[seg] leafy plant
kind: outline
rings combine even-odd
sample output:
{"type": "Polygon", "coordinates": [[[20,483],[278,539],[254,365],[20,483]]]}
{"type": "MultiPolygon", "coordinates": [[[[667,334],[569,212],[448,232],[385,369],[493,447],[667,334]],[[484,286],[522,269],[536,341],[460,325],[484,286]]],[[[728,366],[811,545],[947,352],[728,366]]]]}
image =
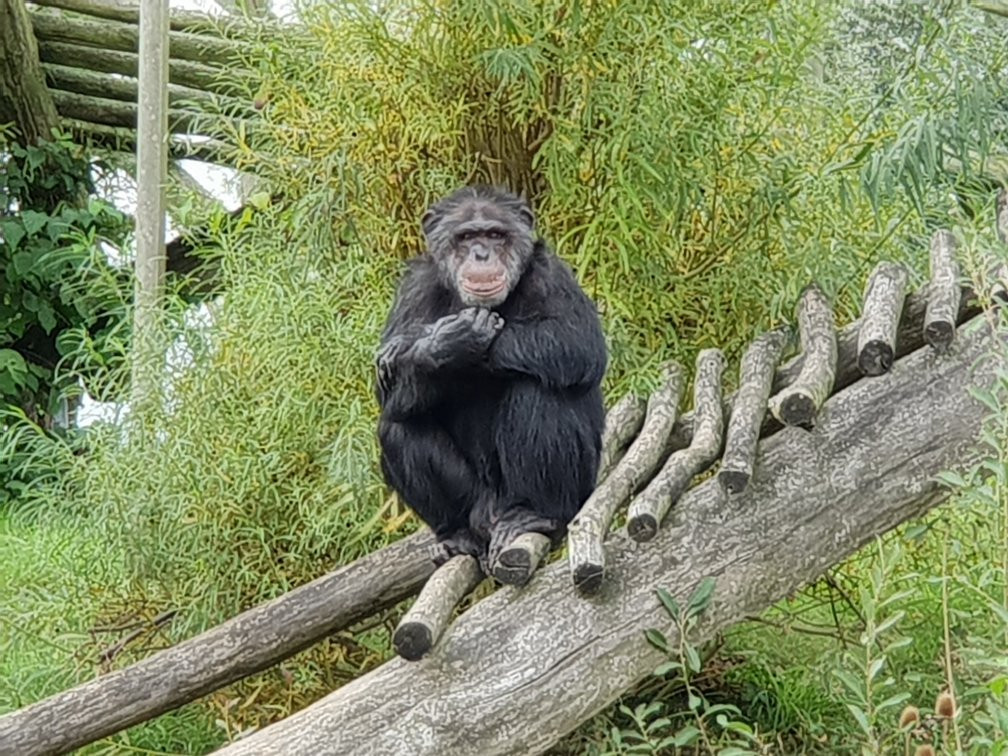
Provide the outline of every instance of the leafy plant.
{"type": "MultiPolygon", "coordinates": [[[[128,238],[129,220],[108,202],[90,195],[92,167],[79,147],[64,139],[24,147],[0,132],[0,384],[0,403],[21,409],[25,419],[52,431],[59,410],[68,400],[71,406],[80,392],[78,378],[93,395],[104,400],[117,391],[108,378],[123,359],[128,343],[124,321],[130,289],[130,271],[109,263],[109,253],[117,254],[128,238]]],[[[0,501],[17,493],[24,483],[15,472],[23,467],[23,450],[14,444],[0,460],[0,501]]]]}

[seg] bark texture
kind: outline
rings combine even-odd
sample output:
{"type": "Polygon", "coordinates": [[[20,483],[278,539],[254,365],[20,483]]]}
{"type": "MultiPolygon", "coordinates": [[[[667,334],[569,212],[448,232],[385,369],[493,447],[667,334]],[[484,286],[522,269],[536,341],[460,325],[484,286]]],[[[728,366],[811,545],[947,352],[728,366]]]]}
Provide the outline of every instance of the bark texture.
{"type": "Polygon", "coordinates": [[[908,275],[904,266],[884,260],[878,264],[867,281],[858,344],[858,366],[865,376],[878,376],[889,370],[895,357],[898,327],[903,309],[908,275]]]}
{"type": "Polygon", "coordinates": [[[601,482],[569,525],[568,532],[568,546],[572,577],[578,590],[584,593],[590,593],[598,589],[602,581],[605,564],[603,541],[608,533],[615,513],[629,498],[639,486],[648,480],[660,463],[676,419],[683,386],[683,370],[677,363],[670,363],[664,369],[665,375],[662,383],[649,399],[646,416],[641,431],[611,474],[601,482]]]}
{"type": "Polygon", "coordinates": [[[441,636],[451,619],[452,613],[460,600],[480,583],[484,576],[476,559],[468,555],[458,555],[450,559],[437,569],[424,586],[410,610],[403,616],[394,633],[393,642],[398,654],[407,660],[417,660],[428,653],[441,636]]]}
{"type": "Polygon", "coordinates": [[[952,233],[946,230],[938,230],[933,235],[930,248],[930,279],[929,296],[924,325],[924,337],[928,344],[938,352],[945,352],[951,344],[954,334],[961,295],[959,266],[955,259],[956,241],[952,233]]]}
{"type": "Polygon", "coordinates": [[[698,354],[694,390],[695,429],[690,446],[686,449],[674,452],[654,478],[632,502],[628,512],[627,531],[634,540],[647,541],[655,536],[668,511],[684,492],[694,477],[706,469],[717,459],[722,447],[724,422],[722,400],[722,378],[725,362],[722,352],[717,349],[705,349],[698,354]]]}
{"type": "Polygon", "coordinates": [[[924,513],[948,495],[934,480],[936,473],[970,463],[978,456],[977,434],[987,410],[969,394],[970,385],[991,386],[997,363],[985,358],[993,347],[991,327],[982,319],[959,329],[949,360],[925,348],[896,363],[887,376],[859,382],[829,399],[812,431],[787,427],[761,444],[756,470],[748,488],[727,507],[720,486],[712,479],[688,491],[656,539],[643,547],[623,539],[609,540],[609,578],[598,596],[588,601],[571,592],[566,564],[549,564],[524,590],[501,590],[472,607],[445,633],[437,652],[418,662],[391,661],[292,716],[219,751],[228,756],[358,754],[484,756],[539,753],[650,674],[663,657],[644,637],[644,629],[659,628],[675,643],[675,630],[654,592],[664,586],[682,605],[703,577],[716,579],[713,597],[698,629],[697,642],[790,594],[885,531],[924,513]]]}
{"type": "Polygon", "coordinates": [[[625,394],[613,407],[607,416],[603,436],[602,448],[596,481],[601,482],[609,475],[639,431],[644,421],[647,404],[646,400],[633,394],[625,394]]]}
{"type": "MultiPolygon", "coordinates": [[[[67,12],[53,8],[38,8],[30,11],[31,23],[37,38],[41,40],[71,44],[83,44],[105,50],[115,50],[123,52],[137,52],[139,44],[139,33],[138,24],[95,18],[74,12],[67,12]]],[[[175,59],[223,65],[234,63],[240,48],[234,42],[203,35],[172,31],[169,42],[171,56],[175,59]]]]}
{"type": "Polygon", "coordinates": [[[760,335],[748,348],[743,356],[740,368],[739,390],[734,400],[725,438],[725,448],[717,478],[728,493],[736,495],[745,489],[753,473],[758,439],[766,411],[775,370],[788,340],[788,334],[782,330],[776,330],[760,335]]]}
{"type": "Polygon", "coordinates": [[[803,292],[798,305],[798,321],[802,352],[802,368],[794,383],[781,391],[772,398],[769,405],[772,414],[785,425],[807,426],[812,423],[818,410],[832,392],[837,368],[837,349],[836,334],[831,306],[825,295],[818,286],[811,285],[803,292]]]}
{"type": "Polygon", "coordinates": [[[54,104],[48,92],[39,62],[39,53],[24,0],[0,0],[0,123],[13,122],[25,143],[34,144],[51,139],[51,129],[58,125],[58,115],[54,104]]]}
{"type": "Polygon", "coordinates": [[[503,584],[520,586],[526,583],[549,552],[552,545],[551,539],[542,533],[528,532],[519,536],[501,552],[493,569],[493,576],[503,584]]]}
{"type": "MultiPolygon", "coordinates": [[[[138,76],[138,55],[134,52],[101,49],[71,42],[48,41],[43,39],[38,42],[39,56],[43,62],[70,66],[99,72],[120,74],[126,76],[138,76]]],[[[195,62],[176,60],[169,60],[169,78],[172,83],[209,92],[218,92],[229,93],[231,86],[219,79],[220,72],[216,68],[195,62]]]]}

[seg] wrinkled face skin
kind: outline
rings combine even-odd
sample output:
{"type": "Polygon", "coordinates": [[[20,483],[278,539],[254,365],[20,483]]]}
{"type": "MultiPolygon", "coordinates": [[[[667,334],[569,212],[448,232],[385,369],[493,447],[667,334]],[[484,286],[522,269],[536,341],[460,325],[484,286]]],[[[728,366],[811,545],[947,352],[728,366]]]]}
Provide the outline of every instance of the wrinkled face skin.
{"type": "Polygon", "coordinates": [[[524,201],[502,190],[485,187],[466,187],[435,204],[424,216],[422,223],[429,248],[440,268],[445,284],[454,289],[464,306],[494,307],[503,303],[520,278],[533,249],[534,216],[524,201]]]}

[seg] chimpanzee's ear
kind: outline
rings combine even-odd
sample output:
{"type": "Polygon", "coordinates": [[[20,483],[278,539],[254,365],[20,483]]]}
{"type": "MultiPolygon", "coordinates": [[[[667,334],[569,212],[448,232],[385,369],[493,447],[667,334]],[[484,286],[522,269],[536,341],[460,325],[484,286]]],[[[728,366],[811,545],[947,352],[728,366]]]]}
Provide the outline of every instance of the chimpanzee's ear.
{"type": "Polygon", "coordinates": [[[529,230],[533,230],[535,223],[535,217],[533,212],[527,204],[523,204],[518,213],[520,220],[528,226],[529,230]]]}
{"type": "Polygon", "coordinates": [[[424,235],[429,239],[432,234],[442,219],[442,213],[438,210],[434,208],[429,208],[424,214],[421,219],[421,225],[424,235]]]}

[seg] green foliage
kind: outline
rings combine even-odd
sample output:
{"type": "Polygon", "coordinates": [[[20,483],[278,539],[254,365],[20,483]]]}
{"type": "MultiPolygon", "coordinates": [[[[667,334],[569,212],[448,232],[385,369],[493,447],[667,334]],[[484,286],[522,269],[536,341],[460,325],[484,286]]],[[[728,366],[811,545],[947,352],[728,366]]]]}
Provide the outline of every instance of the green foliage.
{"type": "Polygon", "coordinates": [[[710,577],[702,579],[682,608],[665,589],[658,589],[657,594],[661,604],[673,623],[676,641],[670,642],[666,634],[654,628],[644,632],[649,642],[669,658],[654,670],[654,676],[665,679],[674,689],[680,690],[685,706],[681,711],[673,711],[661,700],[653,700],[631,707],[624,704],[619,705],[619,711],[632,723],[630,728],[611,727],[609,735],[611,749],[604,753],[625,754],[664,754],[688,747],[696,751],[721,756],[737,756],[768,752],[751,726],[736,718],[741,714],[737,706],[726,703],[711,703],[696,686],[695,679],[702,671],[701,650],[690,641],[689,636],[710,604],[715,591],[716,581],[710,577]]]}
{"type": "MultiPolygon", "coordinates": [[[[71,142],[61,140],[25,147],[0,134],[0,377],[0,407],[10,405],[23,411],[27,418],[48,428],[61,400],[78,395],[77,378],[98,398],[108,397],[108,366],[122,361],[126,346],[123,325],[130,289],[129,271],[108,264],[106,250],[122,247],[129,230],[128,219],[108,202],[91,196],[91,165],[71,142]]],[[[26,483],[16,472],[25,466],[25,449],[13,443],[0,458],[0,503],[19,492],[26,483]]],[[[5,420],[0,429],[11,429],[5,420]]]]}
{"type": "Polygon", "coordinates": [[[861,121],[871,103],[847,99],[810,70],[829,38],[829,5],[801,9],[773,2],[676,4],[641,2],[514,2],[503,3],[400,3],[373,10],[365,2],[309,7],[306,34],[281,47],[270,43],[259,65],[271,98],[265,114],[275,127],[269,138],[240,153],[257,173],[275,176],[292,195],[318,200],[320,188],[327,191],[333,220],[348,244],[405,257],[420,250],[417,218],[427,202],[460,183],[476,180],[501,181],[526,192],[536,206],[544,233],[571,262],[605,317],[613,355],[610,385],[614,391],[640,380],[670,353],[691,363],[698,348],[716,345],[733,349],[783,314],[789,317],[796,293],[809,277],[823,278],[847,311],[855,304],[862,277],[880,256],[907,258],[916,239],[893,237],[907,221],[906,207],[888,201],[890,176],[866,176],[872,195],[861,193],[859,170],[897,140],[880,113],[870,127],[861,121]]]}

